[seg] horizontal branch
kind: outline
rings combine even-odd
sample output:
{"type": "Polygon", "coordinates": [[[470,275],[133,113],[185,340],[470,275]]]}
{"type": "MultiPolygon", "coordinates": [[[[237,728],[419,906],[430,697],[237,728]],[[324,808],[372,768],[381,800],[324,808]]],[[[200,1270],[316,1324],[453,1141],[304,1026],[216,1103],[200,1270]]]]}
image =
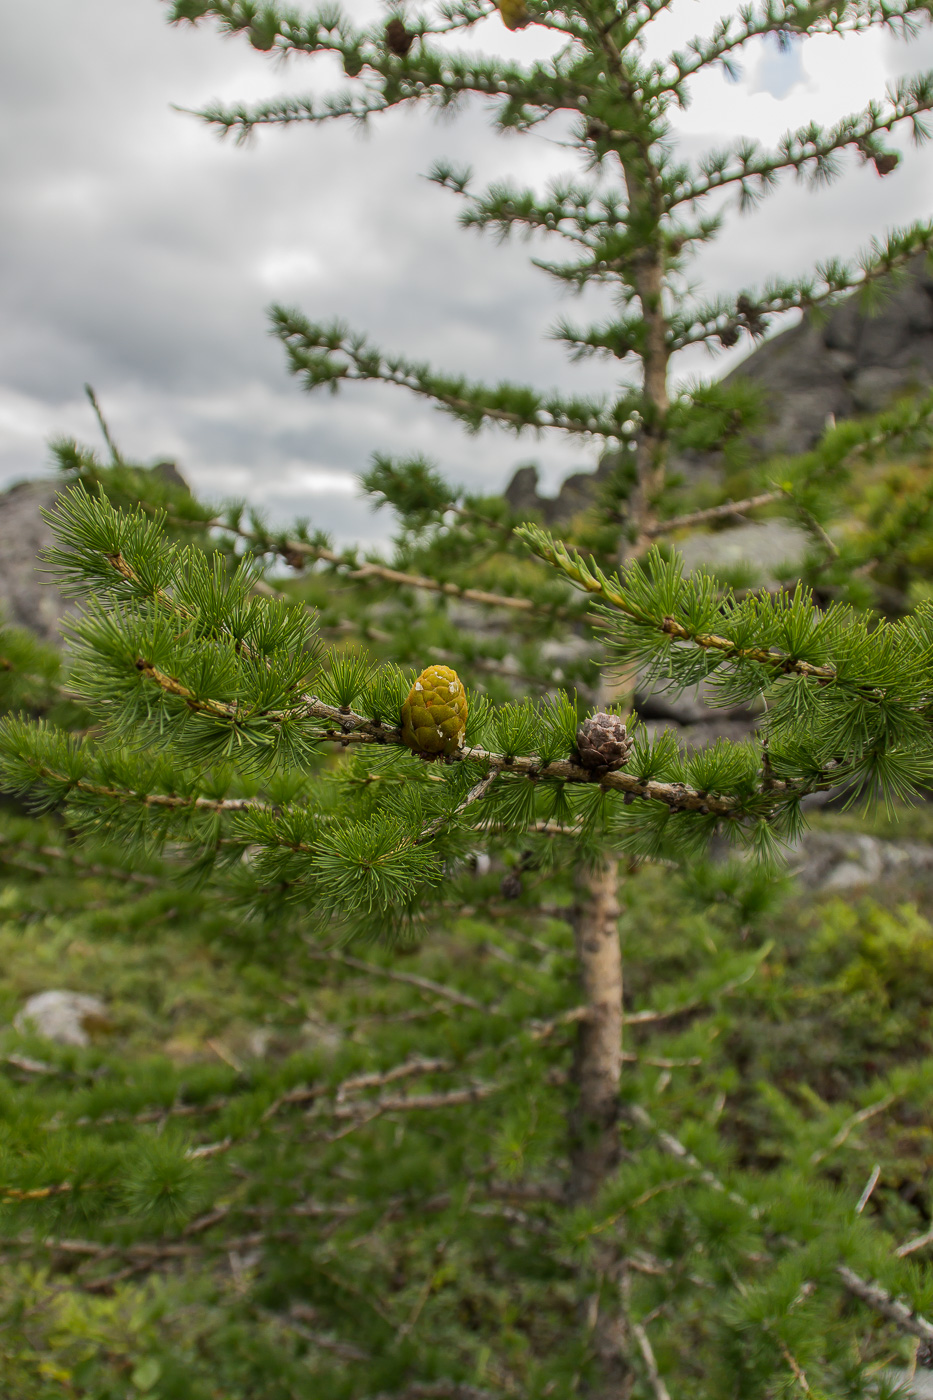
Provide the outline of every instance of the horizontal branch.
{"type": "Polygon", "coordinates": [[[32,853],[57,861],[67,862],[74,870],[92,876],[123,880],[152,888],[162,887],[164,880],[160,877],[86,861],[67,849],[44,845],[37,846],[25,841],[14,841],[0,833],[0,860],[7,860],[22,869],[26,869],[45,875],[50,873],[47,867],[32,865],[22,860],[22,855],[32,853]]]}
{"type": "Polygon", "coordinates": [[[933,1343],[933,1323],[891,1295],[877,1283],[864,1280],[847,1266],[841,1265],[835,1270],[847,1290],[874,1311],[893,1323],[903,1332],[916,1337],[929,1344],[933,1343]]]}
{"type": "Polygon", "coordinates": [[[647,538],[652,538],[696,525],[723,519],[771,504],[782,498],[781,490],[772,490],[737,501],[729,501],[717,506],[702,509],[678,516],[673,517],[648,525],[643,532],[647,538]]]}
{"type": "Polygon", "coordinates": [[[205,522],[207,528],[219,528],[262,547],[264,542],[290,566],[298,570],[307,559],[323,561],[345,570],[348,577],[362,580],[369,579],[438,594],[489,607],[497,607],[533,615],[561,618],[567,617],[567,609],[542,606],[527,598],[505,595],[463,586],[421,574],[413,574],[369,561],[353,561],[325,546],[290,538],[277,542],[271,537],[266,537],[216,518],[205,522]]]}
{"type": "Polygon", "coordinates": [[[485,1006],[473,998],[432,980],[416,975],[382,967],[336,950],[320,951],[309,948],[305,954],[313,959],[333,962],[376,977],[380,977],[414,987],[435,997],[439,996],[446,1000],[476,1011],[493,1014],[492,1008],[485,1006]]]}
{"type": "Polygon", "coordinates": [[[844,132],[830,132],[821,138],[804,139],[804,132],[795,133],[784,150],[772,155],[739,151],[732,154],[739,163],[731,168],[714,169],[704,177],[675,187],[675,192],[664,201],[668,212],[685,203],[692,203],[732,185],[739,184],[744,188],[746,181],[757,183],[759,193],[772,186],[776,175],[783,171],[791,170],[799,172],[811,163],[823,167],[831,157],[846,147],[868,139],[881,130],[888,130],[893,122],[869,121],[844,132]]]}
{"type": "Polygon", "coordinates": [[[433,373],[428,366],[396,356],[388,357],[339,324],[325,325],[311,323],[296,310],[275,306],[272,311],[273,330],[287,350],[291,372],[303,380],[308,391],[324,386],[335,388],[343,381],[376,381],[401,387],[455,415],[472,431],[477,431],[486,421],[518,432],[554,429],[578,436],[620,440],[633,412],[641,406],[641,396],[633,391],[608,405],[600,400],[566,399],[558,395],[543,395],[525,385],[503,384],[491,387],[433,373]]]}
{"type": "MultiPolygon", "coordinates": [[[[729,817],[741,811],[739,799],[700,791],[687,784],[640,777],[622,770],[603,772],[586,768],[572,759],[558,759],[545,763],[536,755],[515,755],[466,746],[449,757],[449,761],[478,763],[497,773],[513,774],[533,781],[550,780],[574,784],[598,784],[604,789],[663,804],[673,811],[692,811],[729,817]]],[[[355,743],[406,746],[401,730],[308,696],[292,713],[268,712],[262,717],[275,721],[300,718],[320,720],[329,726],[320,734],[323,740],[344,745],[355,743]]],[[[186,798],[156,794],[141,794],[53,775],[78,790],[126,801],[138,800],[145,805],[173,808],[191,807],[217,811],[241,811],[259,808],[268,809],[268,804],[250,799],[225,799],[186,798]]],[[[189,707],[216,718],[241,719],[236,702],[200,701],[185,686],[142,659],[136,664],[139,672],[169,694],[184,700],[189,707]]],[[[786,784],[770,783],[768,791],[773,797],[790,790],[786,784]]],[[[703,639],[709,645],[733,646],[721,638],[703,639]]],[[[821,668],[808,667],[809,674],[823,675],[821,668]]],[[[762,653],[774,665],[776,658],[762,653]]]]}

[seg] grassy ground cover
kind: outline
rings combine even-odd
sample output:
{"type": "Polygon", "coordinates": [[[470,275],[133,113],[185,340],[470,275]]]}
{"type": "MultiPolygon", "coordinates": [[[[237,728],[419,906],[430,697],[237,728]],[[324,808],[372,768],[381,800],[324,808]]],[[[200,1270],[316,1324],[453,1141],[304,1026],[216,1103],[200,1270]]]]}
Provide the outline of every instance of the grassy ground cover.
{"type": "MultiPolygon", "coordinates": [[[[19,1397],[341,1397],[377,1395],[572,1394],[587,1382],[588,1354],[578,1323],[590,1251],[607,1232],[626,1232],[634,1314],[649,1322],[659,1363],[676,1358],[682,1394],[725,1393],[724,1356],[737,1378],[766,1363],[769,1310],[781,1309],[780,1271],[756,1294],[756,1258],[786,1254],[787,1287],[804,1270],[825,1299],[826,1325],[860,1303],[824,1285],[843,1254],[868,1256],[883,1281],[886,1256],[927,1232],[933,1136],[928,1109],[933,1072],[933,888],[805,900],[739,872],[643,870],[628,883],[622,925],[629,972],[626,1157],[616,1182],[593,1209],[570,1210],[559,1202],[575,989],[564,879],[527,875],[520,900],[502,900],[500,870],[452,882],[449,912],[418,948],[329,950],[292,932],[258,946],[211,895],[182,887],[153,865],[146,880],[123,878],[114,851],[81,852],[82,869],[56,856],[68,843],[54,823],[5,816],[0,914],[0,1161],[4,1185],[14,1185],[56,1132],[64,1140],[56,1178],[82,1184],[56,1205],[58,1244],[51,1244],[47,1199],[3,1209],[0,1345],[5,1393],[19,1397]],[[57,1047],[8,1026],[27,995],[52,986],[104,997],[109,1016],[87,1049],[57,1047]],[[739,1280],[732,1338],[710,1334],[704,1299],[710,1289],[739,1280]],[[165,1210],[134,1220],[133,1180],[153,1170],[166,1176],[165,1210]],[[797,1238],[779,1242],[780,1201],[793,1202],[797,1238]],[[687,1145],[688,1158],[670,1155],[660,1131],[687,1145]]],[[[857,1355],[849,1342],[827,1362],[856,1395],[890,1362],[910,1363],[912,1344],[866,1310],[857,1355]]],[[[919,1297],[929,1292],[923,1246],[915,1251],[919,1297]]]]}

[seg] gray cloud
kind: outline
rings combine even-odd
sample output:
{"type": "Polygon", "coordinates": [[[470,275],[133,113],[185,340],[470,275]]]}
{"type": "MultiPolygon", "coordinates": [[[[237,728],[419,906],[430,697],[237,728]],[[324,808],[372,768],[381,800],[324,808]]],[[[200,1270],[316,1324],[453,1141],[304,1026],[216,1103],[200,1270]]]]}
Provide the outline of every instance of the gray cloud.
{"type": "MultiPolygon", "coordinates": [[[[381,537],[387,525],[354,496],[353,478],[375,450],[426,453],[452,478],[480,487],[499,488],[517,463],[536,459],[548,484],[593,460],[585,445],[548,440],[518,442],[494,431],[471,439],[429,407],[381,387],[359,386],[337,396],[306,397],[286,375],[281,350],[267,335],[264,307],[272,298],[296,303],[316,319],[338,315],[382,344],[457,372],[600,392],[614,381],[605,365],[571,365],[544,333],[560,309],[582,319],[599,301],[563,304],[544,275],[529,265],[527,245],[494,246],[458,229],[453,199],[420,177],[440,154],[473,164],[485,180],[513,171],[534,180],[568,166],[569,155],[545,137],[504,140],[492,136],[479,109],[439,125],[420,113],[394,114],[363,138],[343,126],[265,132],[246,150],[220,143],[204,126],[170,108],[309,87],[315,65],[279,67],[209,30],[169,29],[155,0],[46,0],[41,31],[23,6],[6,15],[0,69],[0,167],[6,211],[0,238],[0,482],[43,471],[49,434],[97,435],[80,386],[93,381],[124,450],[145,458],[174,455],[199,489],[212,496],[246,495],[281,520],[301,512],[343,538],[381,537]]],[[[766,269],[792,272],[831,252],[852,252],[878,229],[877,188],[873,172],[858,168],[819,199],[794,185],[731,229],[698,263],[698,276],[714,290],[755,283],[766,269]]],[[[910,154],[905,171],[885,182],[883,218],[889,224],[927,212],[930,157],[910,154]]],[[[703,103],[684,140],[695,151],[736,121],[724,85],[721,110],[703,103]]],[[[702,354],[683,365],[682,373],[712,373],[715,364],[702,354]]],[[[890,50],[886,61],[892,71],[904,54],[890,50]]]]}

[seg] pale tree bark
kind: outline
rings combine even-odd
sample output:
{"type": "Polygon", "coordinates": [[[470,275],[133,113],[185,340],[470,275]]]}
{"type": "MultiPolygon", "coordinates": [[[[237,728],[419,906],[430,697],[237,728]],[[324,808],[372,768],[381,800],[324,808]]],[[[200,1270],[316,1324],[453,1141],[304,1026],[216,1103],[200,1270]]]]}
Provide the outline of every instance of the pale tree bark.
{"type": "MultiPolygon", "coordinates": [[[[622,1061],[623,977],[619,931],[618,870],[616,861],[604,860],[594,868],[578,868],[575,874],[575,899],[572,912],[573,932],[587,1018],[579,1024],[573,1073],[578,1093],[570,1119],[570,1171],[567,1196],[573,1204],[593,1201],[620,1159],[619,1092],[622,1061]]],[[[588,1400],[628,1400],[636,1377],[629,1361],[631,1342],[624,1298],[625,1261],[618,1237],[600,1242],[593,1262],[600,1282],[589,1309],[588,1326],[598,1379],[587,1391],[588,1400]]]]}
{"type": "Polygon", "coordinates": [[[572,916],[575,945],[587,1018],[579,1024],[574,1065],[574,1078],[578,1093],[571,1117],[571,1166],[568,1194],[574,1202],[592,1201],[619,1160],[619,1092],[622,1058],[622,964],[618,925],[619,914],[617,862],[606,860],[593,869],[579,868],[575,873],[575,899],[572,916]]]}

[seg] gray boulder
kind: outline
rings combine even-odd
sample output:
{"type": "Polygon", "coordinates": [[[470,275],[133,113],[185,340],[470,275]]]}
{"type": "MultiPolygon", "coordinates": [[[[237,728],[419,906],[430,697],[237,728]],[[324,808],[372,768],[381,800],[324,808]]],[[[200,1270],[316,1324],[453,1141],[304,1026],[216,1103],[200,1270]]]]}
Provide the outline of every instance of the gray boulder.
{"type": "Polygon", "coordinates": [[[789,854],[788,865],[804,888],[814,891],[843,891],[905,879],[928,879],[933,877],[933,846],[914,842],[885,840],[861,833],[808,831],[804,835],[799,847],[789,854]]]}
{"type": "Polygon", "coordinates": [[[63,990],[49,990],[30,997],[14,1020],[14,1027],[21,1032],[32,1032],[61,1045],[83,1048],[89,1045],[94,1034],[111,1028],[105,1004],[96,996],[63,990]]]}
{"type": "Polygon", "coordinates": [[[772,520],[764,523],[751,523],[710,533],[691,536],[677,545],[688,574],[699,568],[714,573],[728,573],[738,568],[748,572],[750,584],[774,583],[785,570],[793,571],[801,562],[812,545],[812,539],[801,527],[782,520],[772,520]]]}

